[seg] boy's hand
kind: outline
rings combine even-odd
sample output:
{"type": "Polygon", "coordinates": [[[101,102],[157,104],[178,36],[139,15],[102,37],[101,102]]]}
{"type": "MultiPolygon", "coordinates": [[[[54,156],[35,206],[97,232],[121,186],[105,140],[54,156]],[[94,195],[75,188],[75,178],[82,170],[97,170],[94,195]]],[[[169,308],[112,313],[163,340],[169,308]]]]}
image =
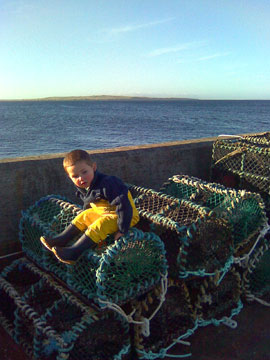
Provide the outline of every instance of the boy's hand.
{"type": "Polygon", "coordinates": [[[119,231],[117,232],[116,232],[114,236],[114,240],[118,240],[120,237],[124,235],[124,234],[119,231]]]}

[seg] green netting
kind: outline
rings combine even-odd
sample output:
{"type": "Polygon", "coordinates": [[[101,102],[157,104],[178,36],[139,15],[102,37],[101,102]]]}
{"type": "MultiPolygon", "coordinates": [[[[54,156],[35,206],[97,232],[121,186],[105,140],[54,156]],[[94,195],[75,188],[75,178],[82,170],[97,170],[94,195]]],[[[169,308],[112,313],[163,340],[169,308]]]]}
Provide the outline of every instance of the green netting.
{"type": "Polygon", "coordinates": [[[23,214],[20,225],[20,238],[23,249],[27,255],[43,268],[52,272],[63,281],[72,289],[91,300],[95,301],[102,305],[98,300],[121,303],[134,298],[154,286],[166,271],[167,267],[164,246],[158,236],[153,233],[146,234],[142,231],[134,228],[118,241],[114,242],[113,237],[108,237],[106,243],[111,245],[107,247],[103,244],[94,251],[88,250],[77,261],[75,266],[70,266],[58,261],[54,254],[43,247],[40,241],[40,235],[46,235],[53,236],[64,229],[82,209],[53,195],[40,200],[23,214]]]}
{"type": "MultiPolygon", "coordinates": [[[[22,246],[23,251],[34,261],[44,267],[49,267],[55,264],[51,264],[50,257],[48,257],[48,253],[41,244],[40,239],[41,235],[54,236],[58,233],[62,232],[70,223],[73,218],[83,210],[75,205],[67,201],[63,198],[57,195],[52,195],[42,198],[24,212],[23,211],[19,227],[19,236],[22,246]]],[[[61,274],[59,274],[61,278],[61,274]]]]}
{"type": "Polygon", "coordinates": [[[262,238],[258,243],[254,251],[251,255],[248,262],[247,267],[243,275],[243,283],[244,293],[248,301],[254,300],[254,297],[261,299],[266,299],[270,302],[270,259],[269,240],[266,238],[262,238]]]}
{"type": "Polygon", "coordinates": [[[127,235],[121,238],[116,242],[106,248],[100,254],[90,251],[78,260],[75,267],[69,267],[68,278],[68,285],[89,298],[97,297],[100,306],[104,306],[102,301],[120,304],[130,299],[134,298],[147,291],[160,281],[161,276],[165,274],[167,269],[166,258],[163,244],[159,238],[153,233],[146,233],[134,228],[129,231],[127,235]]]}
{"type": "Polygon", "coordinates": [[[234,182],[236,186],[249,190],[262,192],[270,196],[270,158],[269,133],[263,137],[250,137],[222,139],[217,139],[213,145],[212,160],[212,180],[223,183],[226,179],[224,178],[230,176],[235,176],[234,182]]]}
{"type": "Polygon", "coordinates": [[[160,191],[164,193],[181,199],[185,199],[210,209],[215,212],[216,216],[227,219],[231,223],[233,231],[234,247],[236,250],[246,242],[266,224],[267,220],[264,208],[264,204],[262,198],[257,194],[240,190],[230,189],[215,183],[210,183],[197,178],[184,175],[175,175],[163,184],[160,191]]]}
{"type": "Polygon", "coordinates": [[[250,276],[250,288],[252,293],[255,293],[259,295],[263,295],[265,293],[270,291],[270,253],[269,248],[268,250],[262,257],[254,270],[250,276]]]}
{"type": "MultiPolygon", "coordinates": [[[[96,274],[99,264],[100,257],[92,250],[87,251],[77,260],[76,265],[72,266],[65,265],[66,269],[66,282],[69,287],[70,288],[81,294],[90,300],[96,300],[97,295],[96,274]]],[[[51,259],[55,262],[55,268],[58,269],[59,262],[54,258],[51,259]]]]}
{"type": "Polygon", "coordinates": [[[205,275],[212,275],[216,270],[223,271],[227,264],[231,261],[231,257],[233,250],[233,244],[231,227],[226,219],[217,218],[210,213],[209,209],[193,202],[173,197],[160,192],[136,186],[129,185],[129,189],[132,194],[141,219],[137,227],[147,231],[152,230],[164,241],[169,268],[169,276],[173,278],[184,277],[192,275],[204,276],[205,275]]]}

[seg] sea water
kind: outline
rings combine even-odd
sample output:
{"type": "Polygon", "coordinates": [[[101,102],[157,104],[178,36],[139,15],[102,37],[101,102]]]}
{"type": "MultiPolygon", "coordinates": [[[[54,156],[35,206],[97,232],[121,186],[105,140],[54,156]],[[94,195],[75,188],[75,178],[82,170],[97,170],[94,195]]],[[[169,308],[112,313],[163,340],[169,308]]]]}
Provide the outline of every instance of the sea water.
{"type": "Polygon", "coordinates": [[[270,101],[228,101],[188,100],[166,101],[162,100],[142,101],[30,101],[0,102],[0,123],[1,135],[0,158],[5,158],[36,155],[51,153],[62,153],[78,148],[89,150],[148,144],[160,143],[217,136],[221,134],[227,134],[231,135],[270,131],[270,101]]]}

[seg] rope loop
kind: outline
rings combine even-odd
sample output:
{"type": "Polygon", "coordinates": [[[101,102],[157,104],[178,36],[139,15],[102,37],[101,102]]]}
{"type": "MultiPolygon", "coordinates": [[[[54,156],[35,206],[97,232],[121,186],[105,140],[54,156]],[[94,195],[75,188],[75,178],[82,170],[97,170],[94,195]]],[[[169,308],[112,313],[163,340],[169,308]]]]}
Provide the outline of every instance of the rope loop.
{"type": "Polygon", "coordinates": [[[143,317],[142,324],[141,332],[144,337],[149,337],[150,333],[150,320],[146,318],[143,317]]]}
{"type": "Polygon", "coordinates": [[[224,316],[222,319],[223,321],[222,323],[227,326],[233,329],[235,329],[237,326],[238,325],[236,321],[228,317],[224,316]]]}
{"type": "Polygon", "coordinates": [[[165,300],[165,298],[167,291],[168,281],[167,276],[168,278],[168,274],[167,271],[165,275],[161,275],[161,289],[160,300],[159,304],[155,310],[152,314],[148,319],[143,317],[141,321],[135,321],[133,318],[134,312],[135,314],[136,309],[132,309],[134,310],[129,314],[126,314],[124,310],[118,305],[116,304],[99,298],[98,300],[102,305],[102,307],[106,308],[106,307],[110,309],[115,311],[125,318],[128,323],[131,323],[143,326],[141,331],[144,336],[148,337],[150,334],[150,322],[159,310],[165,300]]]}

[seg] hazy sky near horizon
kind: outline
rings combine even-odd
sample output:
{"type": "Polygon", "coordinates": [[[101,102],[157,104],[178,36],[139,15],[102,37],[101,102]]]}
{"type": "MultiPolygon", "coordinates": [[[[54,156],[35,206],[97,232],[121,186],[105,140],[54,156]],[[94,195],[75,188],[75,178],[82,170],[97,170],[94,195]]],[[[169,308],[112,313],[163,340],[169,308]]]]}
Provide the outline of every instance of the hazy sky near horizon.
{"type": "Polygon", "coordinates": [[[166,97],[188,97],[204,99],[270,99],[270,0],[103,0],[0,0],[0,99],[22,99],[63,96],[120,95],[166,97]]]}

